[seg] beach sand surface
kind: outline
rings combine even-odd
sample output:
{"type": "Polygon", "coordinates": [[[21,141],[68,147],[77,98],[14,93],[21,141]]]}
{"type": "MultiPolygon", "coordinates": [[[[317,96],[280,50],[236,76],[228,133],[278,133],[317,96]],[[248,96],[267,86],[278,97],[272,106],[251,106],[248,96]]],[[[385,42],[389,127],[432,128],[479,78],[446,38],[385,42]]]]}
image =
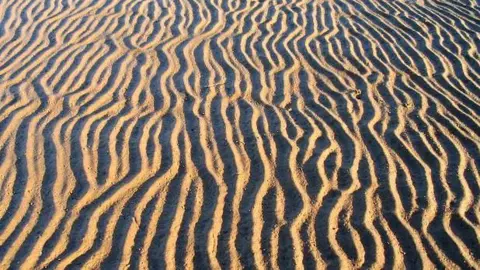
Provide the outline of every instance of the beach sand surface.
{"type": "Polygon", "coordinates": [[[241,269],[415,269],[480,269],[480,2],[473,0],[244,0],[0,0],[0,269],[241,269]]]}

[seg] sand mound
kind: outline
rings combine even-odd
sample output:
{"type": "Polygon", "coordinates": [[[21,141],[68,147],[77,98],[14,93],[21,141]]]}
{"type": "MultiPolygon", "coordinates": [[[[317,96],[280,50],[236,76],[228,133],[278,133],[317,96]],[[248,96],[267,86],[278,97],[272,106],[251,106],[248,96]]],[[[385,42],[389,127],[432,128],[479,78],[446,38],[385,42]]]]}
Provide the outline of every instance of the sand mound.
{"type": "Polygon", "coordinates": [[[480,268],[480,4],[474,0],[379,1],[375,0],[282,1],[272,0],[114,0],[0,0],[0,268],[22,268],[27,269],[81,267],[89,269],[146,268],[309,268],[316,267],[369,268],[480,268]]]}

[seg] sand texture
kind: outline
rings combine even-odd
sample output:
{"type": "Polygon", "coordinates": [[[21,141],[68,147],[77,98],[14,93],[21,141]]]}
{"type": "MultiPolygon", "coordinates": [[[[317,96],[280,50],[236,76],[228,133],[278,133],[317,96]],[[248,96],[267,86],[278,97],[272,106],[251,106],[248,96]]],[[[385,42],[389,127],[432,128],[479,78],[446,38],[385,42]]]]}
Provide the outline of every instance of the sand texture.
{"type": "Polygon", "coordinates": [[[480,2],[475,0],[237,0],[0,0],[0,269],[221,269],[327,269],[410,269],[415,268],[480,269],[480,2]]]}

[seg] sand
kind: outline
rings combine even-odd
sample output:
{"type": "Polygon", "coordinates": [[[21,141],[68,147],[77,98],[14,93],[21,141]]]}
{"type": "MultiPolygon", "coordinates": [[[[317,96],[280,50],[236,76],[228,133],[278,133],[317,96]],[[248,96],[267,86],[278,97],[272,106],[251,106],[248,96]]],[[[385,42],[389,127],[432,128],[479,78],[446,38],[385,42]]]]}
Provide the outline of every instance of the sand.
{"type": "Polygon", "coordinates": [[[340,268],[345,269],[480,268],[480,3],[474,0],[379,1],[375,0],[108,0],[0,0],[0,269],[84,268],[89,269],[257,268],[262,269],[340,268]]]}

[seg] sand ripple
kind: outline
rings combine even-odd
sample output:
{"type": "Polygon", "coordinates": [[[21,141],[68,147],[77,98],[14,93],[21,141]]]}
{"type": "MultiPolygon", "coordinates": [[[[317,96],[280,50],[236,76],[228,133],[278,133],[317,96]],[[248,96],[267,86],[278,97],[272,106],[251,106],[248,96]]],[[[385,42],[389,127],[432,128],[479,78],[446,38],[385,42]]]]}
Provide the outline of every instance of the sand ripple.
{"type": "Polygon", "coordinates": [[[244,0],[116,0],[0,0],[0,267],[32,269],[78,267],[91,269],[204,267],[219,268],[358,268],[480,268],[480,4],[474,0],[379,1],[375,0],[244,0]]]}

